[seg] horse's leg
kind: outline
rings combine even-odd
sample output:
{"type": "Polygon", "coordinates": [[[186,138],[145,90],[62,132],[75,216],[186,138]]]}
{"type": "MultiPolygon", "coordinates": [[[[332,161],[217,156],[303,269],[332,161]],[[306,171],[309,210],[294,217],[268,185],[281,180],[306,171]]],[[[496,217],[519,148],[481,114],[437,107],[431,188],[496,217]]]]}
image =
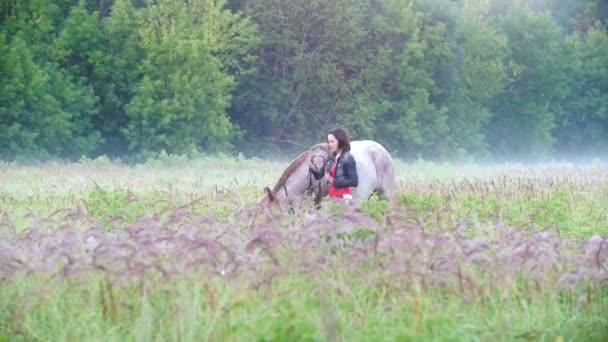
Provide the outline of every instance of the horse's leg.
{"type": "Polygon", "coordinates": [[[386,201],[390,203],[393,198],[395,189],[394,178],[392,172],[388,172],[388,174],[385,173],[381,175],[381,179],[378,180],[378,185],[376,189],[376,193],[377,193],[379,198],[386,201]]]}
{"type": "Polygon", "coordinates": [[[371,194],[373,190],[373,188],[371,188],[365,185],[362,186],[361,182],[354,192],[353,193],[353,202],[357,204],[359,204],[363,201],[368,199],[371,194]]]}
{"type": "Polygon", "coordinates": [[[385,186],[378,188],[376,192],[378,195],[379,199],[384,200],[390,203],[392,200],[394,195],[394,191],[392,187],[383,187],[385,186]]]}
{"type": "Polygon", "coordinates": [[[381,194],[379,195],[381,199],[385,200],[390,203],[394,200],[395,190],[396,192],[396,186],[393,173],[389,171],[389,174],[384,176],[386,177],[379,182],[380,184],[381,194]]]}

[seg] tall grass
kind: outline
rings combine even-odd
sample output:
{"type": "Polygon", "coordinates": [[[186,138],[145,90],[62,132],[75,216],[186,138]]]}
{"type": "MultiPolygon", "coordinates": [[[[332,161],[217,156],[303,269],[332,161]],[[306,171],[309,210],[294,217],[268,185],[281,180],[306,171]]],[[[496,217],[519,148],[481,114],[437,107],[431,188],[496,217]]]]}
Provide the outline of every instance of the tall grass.
{"type": "Polygon", "coordinates": [[[166,158],[130,168],[107,160],[84,160],[76,164],[50,164],[33,167],[0,164],[0,340],[182,341],[385,340],[481,340],[600,341],[608,339],[608,307],[607,170],[603,165],[579,166],[557,164],[533,167],[506,165],[492,167],[439,165],[423,162],[408,165],[397,160],[398,196],[390,206],[373,198],[358,208],[329,203],[318,211],[298,210],[293,214],[270,211],[256,205],[264,186],[272,186],[287,163],[224,157],[191,161],[166,158]]]}

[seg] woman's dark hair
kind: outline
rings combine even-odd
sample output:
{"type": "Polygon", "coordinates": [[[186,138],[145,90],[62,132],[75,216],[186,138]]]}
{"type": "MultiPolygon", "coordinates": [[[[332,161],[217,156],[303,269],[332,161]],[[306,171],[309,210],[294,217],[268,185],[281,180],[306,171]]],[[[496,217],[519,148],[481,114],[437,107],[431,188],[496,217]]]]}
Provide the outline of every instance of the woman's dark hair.
{"type": "Polygon", "coordinates": [[[347,152],[350,151],[350,142],[349,138],[347,134],[344,130],[339,128],[336,128],[331,130],[327,133],[334,136],[338,142],[338,148],[342,149],[343,152],[347,152]]]}

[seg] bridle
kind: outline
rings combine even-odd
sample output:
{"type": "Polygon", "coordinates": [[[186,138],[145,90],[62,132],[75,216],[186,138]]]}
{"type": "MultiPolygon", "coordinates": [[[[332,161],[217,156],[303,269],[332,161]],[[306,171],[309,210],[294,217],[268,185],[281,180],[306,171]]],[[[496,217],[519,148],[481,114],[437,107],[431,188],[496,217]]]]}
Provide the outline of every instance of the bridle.
{"type": "MultiPolygon", "coordinates": [[[[308,173],[308,184],[306,190],[306,194],[309,195],[313,192],[314,192],[314,178],[312,169],[309,166],[308,173]]],[[[315,158],[320,158],[322,159],[322,163],[324,166],[326,162],[326,158],[322,155],[313,155],[310,159],[310,165],[315,168],[316,173],[317,172],[321,172],[320,171],[313,162],[315,158]]],[[[321,182],[318,182],[318,190],[315,197],[315,202],[317,205],[320,200],[321,194],[321,182]]]]}
{"type": "MultiPolygon", "coordinates": [[[[313,171],[310,166],[308,169],[308,183],[304,193],[309,197],[315,191],[314,187],[315,179],[313,173],[313,171]]],[[[284,182],[282,186],[283,189],[288,202],[290,206],[289,212],[293,215],[295,212],[293,203],[289,196],[286,186],[286,182],[284,182]]],[[[323,155],[313,155],[310,159],[310,165],[315,168],[316,173],[320,171],[313,162],[316,158],[321,158],[324,166],[326,159],[323,155]]],[[[318,190],[315,195],[315,204],[318,204],[320,202],[321,194],[321,182],[318,182],[318,190]]]]}

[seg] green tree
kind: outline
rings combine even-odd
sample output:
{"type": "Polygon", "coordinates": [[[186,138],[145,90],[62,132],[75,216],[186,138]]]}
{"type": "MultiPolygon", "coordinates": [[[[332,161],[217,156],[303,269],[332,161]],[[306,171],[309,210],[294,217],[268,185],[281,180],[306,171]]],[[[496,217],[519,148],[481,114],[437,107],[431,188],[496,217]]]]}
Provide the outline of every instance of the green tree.
{"type": "Polygon", "coordinates": [[[556,127],[555,134],[558,141],[555,149],[571,158],[592,154],[602,155],[608,146],[608,57],[608,32],[598,21],[595,26],[583,34],[576,34],[572,37],[579,62],[576,66],[576,73],[572,77],[574,84],[572,93],[565,103],[566,114],[556,127]]]}
{"type": "Polygon", "coordinates": [[[509,54],[507,67],[511,81],[505,89],[495,97],[491,107],[493,117],[487,128],[487,137],[496,158],[510,158],[517,157],[536,158],[549,156],[552,151],[555,140],[552,133],[557,121],[563,116],[563,102],[570,93],[572,69],[576,62],[575,50],[566,40],[560,28],[550,15],[536,13],[523,6],[522,8],[513,8],[501,23],[501,29],[508,38],[509,54]]]}
{"type": "Polygon", "coordinates": [[[76,157],[94,150],[99,142],[99,136],[92,128],[90,123],[91,117],[95,112],[95,98],[90,90],[82,87],[69,74],[65,73],[54,64],[45,59],[45,55],[48,45],[52,40],[54,29],[57,23],[58,6],[44,2],[33,1],[22,3],[12,3],[3,2],[2,12],[3,18],[0,30],[0,71],[3,81],[0,87],[0,153],[3,159],[21,158],[76,157]]]}
{"type": "Polygon", "coordinates": [[[351,76],[348,64],[352,54],[356,52],[356,47],[361,31],[355,19],[356,2],[351,0],[324,1],[318,0],[250,0],[244,6],[245,12],[256,23],[263,38],[258,51],[257,73],[246,78],[239,89],[230,109],[231,115],[238,124],[247,129],[246,142],[261,141],[266,144],[270,141],[290,140],[306,144],[316,142],[328,128],[334,125],[345,101],[350,98],[349,81],[351,76]]]}
{"type": "Polygon", "coordinates": [[[92,80],[94,73],[94,67],[103,56],[102,33],[102,27],[98,24],[95,13],[88,13],[82,1],[71,9],[67,17],[63,22],[57,36],[52,43],[51,52],[53,60],[58,63],[60,67],[70,73],[74,78],[79,80],[83,84],[87,84],[92,80]]]}
{"type": "Polygon", "coordinates": [[[111,15],[102,20],[102,34],[101,41],[103,52],[101,58],[95,60],[91,83],[99,100],[99,113],[93,118],[96,129],[102,133],[104,144],[98,152],[107,155],[121,155],[128,152],[128,144],[123,130],[127,127],[129,120],[126,111],[126,106],[134,96],[137,83],[142,80],[142,73],[139,67],[144,55],[139,39],[136,12],[128,0],[116,0],[111,10],[111,15]]]}
{"type": "Polygon", "coordinates": [[[488,15],[490,1],[479,1],[465,0],[463,6],[462,19],[458,24],[456,30],[456,40],[453,47],[455,64],[451,65],[451,70],[456,73],[456,82],[447,100],[448,112],[448,125],[450,129],[449,137],[451,150],[469,154],[484,155],[488,149],[484,132],[485,126],[493,116],[489,107],[495,96],[503,90],[507,82],[507,76],[504,63],[507,51],[507,38],[497,33],[494,27],[494,23],[488,15]]]}
{"type": "Polygon", "coordinates": [[[371,46],[369,76],[379,82],[374,86],[376,103],[375,132],[378,140],[385,142],[398,155],[402,157],[422,156],[426,158],[440,157],[447,154],[445,137],[448,131],[446,107],[433,103],[432,98],[439,96],[441,91],[434,79],[434,72],[437,65],[444,63],[451,55],[449,44],[445,41],[446,25],[441,23],[434,22],[430,14],[416,10],[417,1],[401,0],[388,0],[381,3],[370,28],[371,46]]]}
{"type": "Polygon", "coordinates": [[[170,152],[186,153],[195,149],[216,150],[229,147],[229,140],[234,137],[235,128],[225,112],[231,98],[230,93],[234,86],[236,74],[243,70],[249,56],[249,51],[256,43],[255,30],[246,20],[223,9],[223,2],[216,3],[202,0],[186,1],[161,0],[148,3],[147,7],[140,10],[140,36],[145,55],[141,68],[144,77],[137,85],[134,97],[127,106],[129,123],[125,133],[131,149],[143,152],[156,152],[164,149],[170,152]]]}

